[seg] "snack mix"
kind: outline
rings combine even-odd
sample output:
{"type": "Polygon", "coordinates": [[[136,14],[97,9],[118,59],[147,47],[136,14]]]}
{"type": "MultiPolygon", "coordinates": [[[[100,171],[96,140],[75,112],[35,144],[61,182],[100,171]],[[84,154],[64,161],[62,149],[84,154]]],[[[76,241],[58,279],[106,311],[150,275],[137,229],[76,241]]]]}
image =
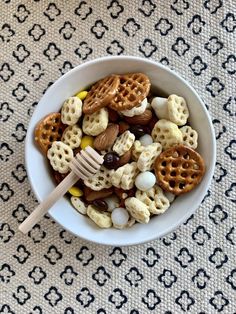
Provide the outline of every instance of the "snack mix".
{"type": "Polygon", "coordinates": [[[38,123],[35,129],[35,142],[43,154],[47,156],[52,174],[57,184],[61,182],[69,172],[71,159],[82,149],[89,145],[97,150],[104,158],[104,163],[98,172],[91,178],[84,180],[80,179],[68,192],[72,204],[79,214],[88,216],[99,228],[112,228],[120,229],[132,227],[136,223],[148,223],[153,216],[163,214],[178,195],[186,193],[195,188],[201,181],[205,172],[205,164],[203,159],[196,149],[198,145],[198,133],[188,124],[189,110],[185,99],[177,95],[170,95],[166,98],[156,96],[152,93],[150,79],[144,73],[133,73],[121,75],[110,75],[94,83],[90,89],[80,91],[63,103],[60,113],[52,113],[48,115],[38,123]]]}

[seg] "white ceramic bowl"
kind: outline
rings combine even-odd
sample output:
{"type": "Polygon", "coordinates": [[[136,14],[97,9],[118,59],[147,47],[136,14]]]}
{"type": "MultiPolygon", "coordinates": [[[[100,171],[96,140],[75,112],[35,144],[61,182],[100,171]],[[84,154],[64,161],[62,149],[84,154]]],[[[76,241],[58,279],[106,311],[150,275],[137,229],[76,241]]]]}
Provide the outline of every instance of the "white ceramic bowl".
{"type": "Polygon", "coordinates": [[[165,213],[150,220],[149,224],[136,224],[131,228],[123,230],[109,229],[98,229],[91,220],[77,213],[66,197],[62,198],[50,209],[49,213],[51,217],[66,229],[75,235],[84,239],[101,244],[120,246],[137,244],[152,240],[161,237],[175,229],[189,217],[199,206],[208,189],[213,173],[215,163],[216,149],[215,138],[211,120],[203,103],[192,87],[176,73],[170,70],[158,63],[140,58],[125,56],[119,57],[105,57],[88,62],[78,66],[61,77],[49,88],[36,107],[29,125],[26,140],[25,158],[28,176],[33,190],[39,202],[43,200],[54,188],[55,184],[49,173],[46,158],[39,151],[34,142],[34,128],[38,121],[50,112],[55,112],[59,111],[63,103],[67,98],[103,77],[112,73],[144,72],[149,77],[153,86],[161,90],[167,94],[177,94],[183,96],[187,101],[190,112],[190,125],[199,132],[199,145],[198,150],[202,155],[206,164],[206,172],[202,181],[199,186],[189,193],[185,195],[179,196],[165,213]]]}

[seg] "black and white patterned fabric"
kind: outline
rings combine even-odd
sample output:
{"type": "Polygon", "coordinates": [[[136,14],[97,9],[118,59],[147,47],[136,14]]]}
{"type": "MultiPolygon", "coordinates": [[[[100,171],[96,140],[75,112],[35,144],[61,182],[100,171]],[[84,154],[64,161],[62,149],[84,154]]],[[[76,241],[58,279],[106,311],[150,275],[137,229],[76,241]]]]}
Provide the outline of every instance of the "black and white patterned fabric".
{"type": "Polygon", "coordinates": [[[121,313],[130,314],[159,313],[163,314],[190,313],[198,314],[221,313],[233,314],[236,310],[235,226],[236,184],[235,178],[236,142],[236,48],[236,0],[104,0],[92,1],[0,0],[0,163],[1,167],[0,196],[0,313],[9,314],[87,313],[102,314],[121,313]],[[25,236],[18,231],[18,226],[29,214],[37,203],[28,183],[24,162],[24,142],[30,118],[38,102],[49,86],[63,74],[77,65],[100,56],[122,54],[138,56],[155,60],[178,72],[193,85],[204,101],[211,115],[217,141],[217,160],[212,184],[199,209],[178,229],[161,239],[139,246],[121,248],[99,246],[76,238],[64,230],[47,216],[25,236]]]}

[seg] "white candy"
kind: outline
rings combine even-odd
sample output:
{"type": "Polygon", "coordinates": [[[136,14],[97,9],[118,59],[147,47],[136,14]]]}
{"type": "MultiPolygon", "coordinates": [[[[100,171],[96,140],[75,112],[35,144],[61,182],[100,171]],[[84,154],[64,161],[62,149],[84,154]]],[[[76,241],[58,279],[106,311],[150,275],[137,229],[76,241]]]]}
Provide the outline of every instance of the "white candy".
{"type": "Polygon", "coordinates": [[[149,171],[144,171],[146,172],[141,173],[136,177],[135,181],[135,185],[138,189],[142,191],[146,191],[150,189],[154,186],[156,182],[156,178],[154,174],[153,173],[149,171]]]}
{"type": "Polygon", "coordinates": [[[146,98],[141,102],[140,106],[136,107],[133,108],[129,110],[125,110],[121,111],[121,115],[122,113],[123,115],[128,117],[132,117],[136,115],[141,115],[146,109],[148,103],[147,102],[147,98],[146,98]]]}
{"type": "Polygon", "coordinates": [[[169,118],[168,108],[167,104],[168,100],[167,98],[158,97],[154,97],[151,103],[151,105],[156,115],[159,119],[164,119],[168,120],[169,118]]]}
{"type": "Polygon", "coordinates": [[[153,142],[153,140],[151,136],[152,135],[147,134],[143,135],[143,136],[139,138],[140,143],[141,141],[142,146],[147,146],[152,144],[153,142]]]}
{"type": "Polygon", "coordinates": [[[124,208],[116,208],[112,211],[111,218],[112,222],[115,228],[121,229],[125,227],[126,227],[127,224],[129,220],[129,215],[128,211],[124,208]]]}
{"type": "Polygon", "coordinates": [[[105,198],[104,199],[105,203],[106,202],[108,206],[108,211],[111,212],[117,207],[118,207],[120,202],[119,199],[116,195],[112,195],[112,196],[105,198]]]}
{"type": "Polygon", "coordinates": [[[175,195],[173,193],[169,192],[165,192],[164,194],[169,201],[170,203],[174,201],[175,197],[175,195]]]}

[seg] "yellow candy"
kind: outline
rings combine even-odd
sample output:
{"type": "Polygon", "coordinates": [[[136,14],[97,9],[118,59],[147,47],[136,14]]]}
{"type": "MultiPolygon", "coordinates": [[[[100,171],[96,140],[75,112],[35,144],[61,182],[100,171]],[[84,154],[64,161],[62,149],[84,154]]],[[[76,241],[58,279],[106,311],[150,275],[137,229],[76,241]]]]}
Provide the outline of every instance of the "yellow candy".
{"type": "Polygon", "coordinates": [[[71,195],[77,197],[81,197],[83,195],[83,191],[77,187],[76,186],[72,186],[74,187],[71,187],[68,191],[71,195]]]}
{"type": "Polygon", "coordinates": [[[82,137],[80,145],[82,149],[84,149],[88,146],[94,147],[93,146],[94,138],[90,136],[86,136],[82,137]]]}
{"type": "Polygon", "coordinates": [[[77,92],[76,97],[77,97],[81,100],[84,100],[86,97],[88,93],[87,91],[82,91],[78,93],[77,92]]]}

